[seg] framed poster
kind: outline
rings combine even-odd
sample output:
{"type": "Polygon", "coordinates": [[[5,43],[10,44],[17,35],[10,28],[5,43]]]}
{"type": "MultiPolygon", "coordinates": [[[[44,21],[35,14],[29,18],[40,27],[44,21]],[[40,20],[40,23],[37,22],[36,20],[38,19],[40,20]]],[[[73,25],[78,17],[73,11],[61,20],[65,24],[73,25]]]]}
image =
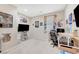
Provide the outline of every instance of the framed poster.
{"type": "Polygon", "coordinates": [[[20,22],[25,23],[29,22],[27,21],[28,19],[29,18],[25,15],[19,12],[18,13],[18,14],[20,22]]]}
{"type": "Polygon", "coordinates": [[[35,21],[35,27],[38,28],[39,28],[39,21],[35,21]]]}
{"type": "Polygon", "coordinates": [[[72,12],[69,16],[69,21],[70,33],[72,32],[72,12]]]}
{"type": "Polygon", "coordinates": [[[27,23],[27,18],[25,17],[20,17],[20,21],[24,23],[27,23]]]}
{"type": "Polygon", "coordinates": [[[2,33],[0,34],[0,38],[1,38],[3,43],[6,43],[10,41],[11,39],[11,33],[2,33]]]}
{"type": "Polygon", "coordinates": [[[40,22],[40,26],[43,26],[43,22],[40,22]]]}
{"type": "Polygon", "coordinates": [[[62,21],[58,22],[58,27],[62,27],[64,25],[60,22],[62,21]]]}
{"type": "Polygon", "coordinates": [[[69,16],[69,24],[72,24],[72,12],[69,16]]]}
{"type": "Polygon", "coordinates": [[[1,12],[0,13],[0,28],[12,28],[13,26],[13,16],[9,14],[1,12]]]}

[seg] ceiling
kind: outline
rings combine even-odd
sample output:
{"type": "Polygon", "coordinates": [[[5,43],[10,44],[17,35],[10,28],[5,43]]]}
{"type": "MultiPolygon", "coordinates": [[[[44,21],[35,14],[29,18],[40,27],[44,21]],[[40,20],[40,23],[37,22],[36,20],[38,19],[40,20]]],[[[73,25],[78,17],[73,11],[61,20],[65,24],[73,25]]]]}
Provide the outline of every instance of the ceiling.
{"type": "Polygon", "coordinates": [[[19,12],[31,17],[40,15],[52,12],[60,11],[65,9],[66,5],[67,4],[14,4],[15,7],[17,7],[17,9],[19,12]]]}

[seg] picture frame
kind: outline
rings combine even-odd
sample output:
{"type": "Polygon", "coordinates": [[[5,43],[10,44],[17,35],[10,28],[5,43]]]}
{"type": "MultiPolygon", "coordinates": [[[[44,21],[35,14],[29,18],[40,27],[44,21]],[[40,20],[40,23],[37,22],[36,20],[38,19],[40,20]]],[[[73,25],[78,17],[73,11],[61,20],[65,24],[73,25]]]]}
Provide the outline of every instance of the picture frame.
{"type": "Polygon", "coordinates": [[[27,22],[28,17],[23,14],[19,12],[18,13],[18,14],[20,22],[24,23],[28,23],[27,22]]]}
{"type": "Polygon", "coordinates": [[[38,28],[39,28],[39,21],[35,21],[35,27],[38,28]]]}
{"type": "Polygon", "coordinates": [[[43,26],[43,22],[40,22],[40,26],[43,26]]]}
{"type": "Polygon", "coordinates": [[[12,28],[13,26],[13,16],[9,14],[1,12],[0,13],[0,28],[12,28]]]}
{"type": "Polygon", "coordinates": [[[21,22],[26,23],[27,23],[27,18],[23,17],[21,17],[20,20],[21,22]]]}
{"type": "Polygon", "coordinates": [[[69,18],[69,22],[70,34],[72,31],[72,13],[70,13],[69,18]]]}
{"type": "Polygon", "coordinates": [[[72,13],[70,13],[69,18],[69,24],[72,24],[72,13]]]}
{"type": "Polygon", "coordinates": [[[0,35],[0,39],[1,38],[3,43],[7,43],[7,42],[11,41],[11,37],[12,39],[11,34],[12,33],[1,33],[0,35]]]}
{"type": "Polygon", "coordinates": [[[63,25],[59,20],[58,25],[58,27],[62,27],[63,25]]]}

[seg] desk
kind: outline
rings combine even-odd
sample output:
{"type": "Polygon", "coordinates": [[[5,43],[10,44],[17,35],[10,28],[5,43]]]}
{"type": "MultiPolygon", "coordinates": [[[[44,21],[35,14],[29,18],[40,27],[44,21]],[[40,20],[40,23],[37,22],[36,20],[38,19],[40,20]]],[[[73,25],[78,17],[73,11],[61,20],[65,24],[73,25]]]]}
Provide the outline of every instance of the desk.
{"type": "Polygon", "coordinates": [[[73,48],[69,48],[61,46],[57,48],[59,48],[59,49],[73,54],[78,54],[79,52],[77,48],[71,47],[73,48]]]}
{"type": "MultiPolygon", "coordinates": [[[[73,38],[73,41],[74,41],[74,46],[72,46],[72,48],[64,47],[63,46],[68,46],[69,45],[59,44],[59,47],[58,47],[59,49],[73,54],[79,54],[79,48],[77,47],[77,45],[79,46],[78,44],[79,44],[79,37],[75,37],[75,36],[73,36],[72,34],[69,34],[71,36],[71,38],[73,38]],[[62,45],[63,45],[63,46],[62,45]]],[[[67,33],[65,34],[65,33],[61,33],[61,35],[67,35],[67,33]]],[[[70,46],[69,46],[70,47],[70,46]]]]}

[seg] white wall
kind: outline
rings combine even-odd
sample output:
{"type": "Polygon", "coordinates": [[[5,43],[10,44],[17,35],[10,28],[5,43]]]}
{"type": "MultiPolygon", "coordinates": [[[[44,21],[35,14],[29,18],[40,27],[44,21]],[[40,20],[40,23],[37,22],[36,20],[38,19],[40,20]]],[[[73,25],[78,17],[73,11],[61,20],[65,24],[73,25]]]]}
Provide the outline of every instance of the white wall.
{"type": "Polygon", "coordinates": [[[17,44],[17,30],[18,18],[17,14],[16,7],[15,7],[11,5],[0,5],[0,12],[8,13],[9,14],[13,15],[13,28],[0,28],[0,34],[9,33],[11,33],[11,38],[12,36],[11,41],[7,42],[2,44],[2,49],[4,50],[9,48],[17,44]]]}
{"type": "MultiPolygon", "coordinates": [[[[2,44],[2,50],[5,50],[10,48],[14,46],[20,42],[21,41],[17,38],[19,37],[19,38],[21,37],[17,35],[19,34],[18,31],[18,24],[21,23],[19,24],[24,24],[24,23],[20,21],[20,17],[19,17],[17,8],[12,5],[4,4],[6,5],[2,4],[4,5],[0,5],[0,12],[8,13],[9,14],[13,15],[13,28],[0,28],[0,35],[6,33],[11,33],[11,38],[12,36],[11,41],[7,42],[2,44]]],[[[31,25],[29,24],[31,24],[30,19],[32,18],[28,17],[27,18],[27,24],[31,25]]],[[[30,32],[31,28],[30,28],[28,32],[28,38],[31,38],[31,30],[30,32]]],[[[25,24],[26,24],[26,23],[25,22],[25,24]]],[[[31,27],[31,26],[30,25],[30,27],[31,27]]]]}
{"type": "MultiPolygon", "coordinates": [[[[18,41],[20,41],[17,39],[17,34],[19,33],[17,32],[17,27],[19,23],[22,23],[19,21],[19,18],[17,14],[17,8],[11,5],[0,5],[0,12],[8,13],[10,14],[13,15],[13,28],[0,29],[0,33],[13,33],[11,35],[12,36],[12,40],[10,42],[4,44],[5,46],[3,48],[4,50],[7,49],[17,44],[18,41]]],[[[35,28],[35,21],[43,22],[43,25],[44,25],[44,15],[43,16],[38,16],[33,18],[34,18],[29,20],[28,24],[30,25],[30,28],[28,34],[29,34],[29,38],[32,38],[33,39],[34,38],[34,39],[42,39],[44,37],[44,34],[46,34],[46,33],[44,33],[44,26],[39,26],[39,28],[35,28]],[[33,25],[34,24],[34,25],[33,25]]],[[[56,14],[57,15],[56,21],[58,21],[58,20],[64,20],[64,14],[63,14],[63,11],[62,12],[53,13],[49,14],[49,15],[55,15],[56,14]]],[[[66,14],[67,14],[67,11],[66,11],[66,14]]],[[[48,14],[47,14],[48,15],[48,14]]],[[[52,22],[53,23],[53,22],[52,22]]]]}
{"type": "Polygon", "coordinates": [[[67,19],[70,13],[72,13],[74,9],[77,5],[78,4],[68,4],[65,9],[65,19],[67,19]]]}
{"type": "MultiPolygon", "coordinates": [[[[39,28],[35,28],[35,21],[39,21],[39,23],[42,22],[43,24],[44,25],[44,17],[42,16],[41,17],[35,17],[31,19],[30,32],[31,35],[30,36],[31,38],[34,38],[34,39],[41,39],[43,35],[44,32],[44,26],[39,26],[39,28]]],[[[40,25],[40,24],[39,24],[40,25]]]]}
{"type": "MultiPolygon", "coordinates": [[[[31,21],[30,23],[31,17],[29,17],[23,14],[18,12],[17,15],[18,13],[19,20],[18,18],[18,23],[16,24],[25,24],[29,25],[29,28],[31,23],[31,21]],[[21,21],[22,18],[26,18],[27,22],[25,22],[21,21]]],[[[21,43],[22,41],[21,37],[22,33],[23,32],[18,32],[17,37],[18,43],[21,43]]],[[[31,37],[31,33],[30,30],[31,28],[30,27],[28,32],[27,31],[28,39],[32,38],[31,37]]],[[[17,28],[18,30],[18,27],[17,28]]]]}
{"type": "MultiPolygon", "coordinates": [[[[51,19],[52,21],[51,20],[52,24],[54,19],[54,21],[57,20],[55,21],[64,20],[64,15],[63,11],[59,12],[58,12],[50,14],[38,16],[32,18],[31,21],[30,31],[31,35],[30,34],[31,38],[38,39],[42,39],[45,35],[46,34],[44,30],[44,16],[47,16],[49,18],[46,20],[51,21],[48,19],[51,19]],[[43,26],[39,26],[39,28],[35,28],[35,21],[43,22],[43,26]],[[55,19],[53,18],[55,17],[51,16],[56,14],[57,16],[57,18],[55,19]]],[[[51,27],[51,26],[50,25],[50,27],[51,27]]],[[[45,40],[45,39],[44,38],[44,40],[45,40]]]]}
{"type": "MultiPolygon", "coordinates": [[[[69,16],[71,12],[72,13],[74,14],[73,10],[74,10],[77,5],[78,4],[70,4],[68,5],[67,5],[64,12],[65,12],[65,16],[64,14],[65,18],[65,20],[69,20],[69,16]]],[[[76,26],[75,22],[74,24],[73,22],[72,29],[72,30],[77,29],[76,26]],[[73,29],[73,27],[74,27],[74,28],[73,29]]],[[[70,32],[67,30],[70,30],[69,27],[68,23],[67,25],[66,23],[66,32],[70,32]]],[[[73,17],[74,17],[74,16],[73,15],[73,17]]]]}

